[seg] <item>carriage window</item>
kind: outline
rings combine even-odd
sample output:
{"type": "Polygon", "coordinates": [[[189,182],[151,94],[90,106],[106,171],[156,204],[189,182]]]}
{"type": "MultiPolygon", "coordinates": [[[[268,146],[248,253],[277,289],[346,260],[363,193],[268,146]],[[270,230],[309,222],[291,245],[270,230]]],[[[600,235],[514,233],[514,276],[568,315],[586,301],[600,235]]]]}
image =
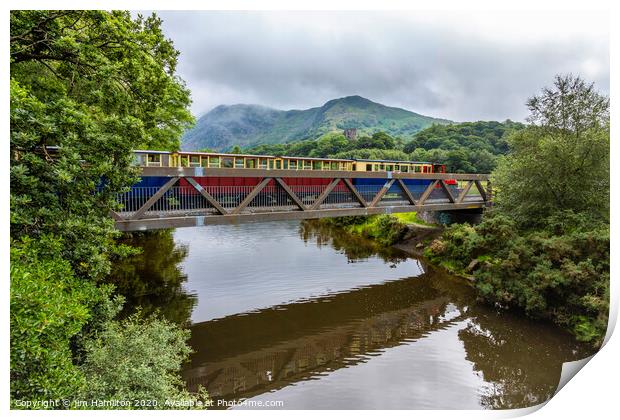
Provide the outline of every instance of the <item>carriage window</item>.
{"type": "Polygon", "coordinates": [[[246,159],[245,162],[245,167],[249,169],[253,169],[256,168],[256,159],[246,159]]]}
{"type": "Polygon", "coordinates": [[[405,173],[409,172],[409,168],[408,165],[401,165],[401,167],[400,168],[403,173],[405,173]]]}
{"type": "Polygon", "coordinates": [[[134,157],[134,164],[138,166],[147,166],[146,161],[147,163],[147,156],[143,154],[135,154],[134,157]]]}
{"type": "Polygon", "coordinates": [[[219,157],[209,157],[208,160],[208,167],[211,168],[219,168],[220,164],[220,160],[219,157]]]}
{"type": "Polygon", "coordinates": [[[157,154],[148,154],[147,162],[147,166],[161,166],[161,155],[157,154]]]}
{"type": "Polygon", "coordinates": [[[311,170],[312,168],[312,162],[310,161],[304,161],[303,164],[303,169],[306,170],[311,170]]]}
{"type": "Polygon", "coordinates": [[[289,169],[294,170],[298,169],[297,168],[297,161],[295,160],[289,160],[289,169]]]}
{"type": "Polygon", "coordinates": [[[380,164],[379,166],[379,170],[382,171],[386,170],[385,169],[385,164],[380,164]]]}
{"type": "Polygon", "coordinates": [[[192,167],[199,167],[200,165],[200,156],[189,156],[190,162],[189,166],[192,167]]]}
{"type": "Polygon", "coordinates": [[[331,165],[331,170],[339,170],[339,163],[337,162],[332,162],[331,165]]]}
{"type": "Polygon", "coordinates": [[[394,166],[392,165],[386,165],[386,170],[388,171],[392,171],[394,170],[394,166]]]}
{"type": "Polygon", "coordinates": [[[269,169],[274,169],[274,160],[272,159],[270,159],[268,160],[269,164],[269,169]]]}
{"type": "Polygon", "coordinates": [[[282,161],[283,169],[289,169],[289,163],[288,159],[285,159],[282,161]]]}
{"type": "Polygon", "coordinates": [[[276,159],[275,162],[275,169],[282,169],[282,160],[280,159],[276,159]]]}
{"type": "Polygon", "coordinates": [[[232,168],[233,166],[233,159],[229,157],[223,157],[222,160],[222,167],[225,168],[232,168]]]}
{"type": "Polygon", "coordinates": [[[312,169],[315,170],[321,170],[322,168],[322,162],[320,161],[312,161],[312,169]]]}
{"type": "Polygon", "coordinates": [[[242,158],[235,158],[235,168],[244,168],[244,159],[242,158]]]}
{"type": "Polygon", "coordinates": [[[181,164],[182,167],[186,167],[189,166],[189,161],[187,156],[181,156],[180,160],[181,164]]]}
{"type": "Polygon", "coordinates": [[[262,169],[267,169],[268,165],[267,159],[259,159],[259,168],[262,169]]]}

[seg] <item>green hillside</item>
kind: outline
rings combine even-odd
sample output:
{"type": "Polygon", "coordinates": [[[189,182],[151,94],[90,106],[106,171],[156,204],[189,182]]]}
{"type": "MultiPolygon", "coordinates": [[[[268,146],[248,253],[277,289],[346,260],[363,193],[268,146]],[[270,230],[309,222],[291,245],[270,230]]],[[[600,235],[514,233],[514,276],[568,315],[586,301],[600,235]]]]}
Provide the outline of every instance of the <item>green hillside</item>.
{"type": "Polygon", "coordinates": [[[218,106],[198,120],[195,127],[185,133],[182,140],[182,150],[197,150],[208,148],[220,151],[227,151],[235,145],[246,147],[261,144],[276,144],[316,138],[326,133],[356,127],[358,135],[371,134],[382,131],[394,136],[409,138],[416,133],[433,124],[447,124],[451,121],[424,116],[402,109],[383,105],[358,96],[350,96],[329,101],[320,107],[303,110],[282,111],[256,105],[246,105],[218,106]]]}

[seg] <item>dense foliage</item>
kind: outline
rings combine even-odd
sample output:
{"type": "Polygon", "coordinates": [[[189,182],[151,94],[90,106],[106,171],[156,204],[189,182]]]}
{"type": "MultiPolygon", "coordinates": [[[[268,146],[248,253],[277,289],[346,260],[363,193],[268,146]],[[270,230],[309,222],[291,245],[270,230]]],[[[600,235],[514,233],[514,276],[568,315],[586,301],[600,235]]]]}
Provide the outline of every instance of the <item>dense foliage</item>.
{"type": "Polygon", "coordinates": [[[497,207],[504,213],[515,219],[522,226],[534,225],[543,226],[546,218],[564,210],[570,210],[590,217],[592,224],[609,222],[610,177],[609,173],[610,155],[609,99],[601,95],[579,78],[568,77],[556,79],[555,89],[546,88],[540,96],[534,97],[528,101],[532,125],[509,138],[510,156],[501,161],[493,177],[493,181],[500,193],[496,198],[497,207]]]}
{"type": "Polygon", "coordinates": [[[241,104],[228,106],[222,105],[215,108],[200,118],[194,128],[187,131],[183,137],[183,150],[197,150],[209,148],[219,151],[226,151],[236,144],[246,148],[258,144],[274,144],[314,139],[324,134],[349,128],[356,128],[360,135],[368,135],[378,131],[383,131],[393,136],[410,136],[433,124],[445,124],[451,121],[424,116],[402,109],[383,105],[358,96],[349,96],[328,101],[324,105],[308,109],[283,111],[256,105],[241,104]]]}
{"type": "Polygon", "coordinates": [[[183,382],[178,373],[192,349],[185,343],[189,336],[189,331],[179,329],[174,323],[151,316],[143,319],[137,314],[119,321],[115,320],[106,323],[105,327],[94,339],[88,340],[85,344],[86,357],[81,367],[88,381],[88,386],[80,393],[80,399],[88,401],[95,399],[113,401],[132,401],[131,405],[123,408],[156,409],[207,408],[209,401],[208,395],[202,390],[196,395],[192,395],[186,390],[183,382]]]}
{"type": "Polygon", "coordinates": [[[418,133],[411,142],[405,145],[404,151],[409,154],[412,160],[440,162],[445,163],[451,172],[462,173],[490,173],[496,166],[498,157],[506,154],[510,150],[506,140],[510,134],[523,128],[523,124],[508,120],[502,123],[491,121],[468,122],[443,126],[439,125],[434,125],[418,133]]]}
{"type": "Polygon", "coordinates": [[[410,142],[400,137],[393,137],[386,132],[378,131],[370,135],[362,135],[354,140],[347,139],[342,132],[329,132],[316,139],[282,144],[264,144],[245,149],[247,153],[276,155],[364,159],[407,160],[444,163],[450,172],[463,173],[488,173],[495,168],[498,158],[508,152],[507,137],[512,133],[525,128],[524,124],[508,121],[501,123],[493,121],[479,122],[442,125],[435,124],[415,134],[410,142]]]}
{"type": "MultiPolygon", "coordinates": [[[[100,284],[110,269],[110,256],[116,253],[128,254],[128,248],[114,245],[115,230],[107,212],[116,207],[114,197],[136,180],[131,168],[131,150],[140,147],[175,149],[179,144],[179,136],[193,120],[188,109],[190,94],[175,74],[178,53],[161,32],[161,22],[156,16],[131,18],[129,12],[83,11],[12,11],[10,20],[11,188],[11,396],[14,401],[81,397],[86,379],[93,376],[84,370],[84,360],[91,360],[96,347],[104,344],[102,336],[115,332],[112,316],[119,310],[120,299],[112,297],[110,287],[100,284]]],[[[130,322],[154,339],[143,344],[150,349],[143,362],[151,363],[148,354],[155,358],[186,354],[185,350],[166,338],[167,326],[132,318],[130,322]]],[[[117,369],[129,378],[141,373],[126,364],[118,363],[117,369]]],[[[118,339],[130,345],[129,337],[119,335],[118,339]]],[[[116,377],[106,376],[103,380],[115,381],[116,377]]]]}
{"type": "Polygon", "coordinates": [[[113,225],[106,212],[115,206],[114,195],[134,181],[134,173],[129,168],[132,158],[130,151],[141,146],[173,149],[178,146],[179,136],[192,120],[186,108],[189,104],[189,93],[174,74],[178,52],[162,35],[159,18],[154,17],[132,20],[128,12],[72,11],[14,11],[11,16],[11,234],[15,239],[25,235],[35,236],[48,232],[66,239],[63,254],[81,275],[97,278],[107,271],[107,250],[113,225]],[[61,147],[57,155],[49,148],[53,146],[61,147]],[[92,193],[96,186],[101,186],[96,194],[92,193]]]}
{"type": "Polygon", "coordinates": [[[604,337],[607,326],[609,299],[609,100],[595,91],[593,86],[574,76],[557,76],[554,87],[527,101],[533,124],[509,137],[510,152],[501,162],[493,177],[497,186],[496,209],[486,215],[484,220],[479,226],[455,225],[446,230],[442,241],[436,241],[427,251],[431,259],[458,272],[472,272],[477,288],[484,299],[507,307],[522,308],[528,315],[550,319],[572,330],[579,339],[599,345],[604,337]]]}
{"type": "Polygon", "coordinates": [[[43,236],[35,240],[25,237],[11,244],[11,297],[10,310],[11,364],[11,394],[14,398],[43,400],[74,397],[86,385],[84,376],[80,369],[74,365],[71,341],[91,318],[91,308],[107,299],[107,294],[91,282],[85,282],[75,277],[69,262],[61,257],[63,243],[55,238],[43,236]]]}

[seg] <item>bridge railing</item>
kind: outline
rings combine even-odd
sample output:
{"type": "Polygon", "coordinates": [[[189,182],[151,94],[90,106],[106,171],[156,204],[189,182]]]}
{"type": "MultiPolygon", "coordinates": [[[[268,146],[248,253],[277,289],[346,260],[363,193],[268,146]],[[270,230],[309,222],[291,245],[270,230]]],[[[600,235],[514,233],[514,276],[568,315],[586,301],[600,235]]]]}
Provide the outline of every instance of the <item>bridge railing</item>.
{"type": "Polygon", "coordinates": [[[142,169],[142,177],[156,176],[167,180],[164,185],[156,187],[133,187],[129,192],[118,195],[119,211],[112,213],[120,230],[127,230],[223,223],[251,220],[295,219],[427,210],[454,210],[490,206],[491,196],[491,186],[487,175],[473,174],[423,174],[376,172],[371,173],[335,171],[310,172],[279,170],[241,170],[194,168],[156,168],[146,167],[142,169]],[[204,180],[225,179],[230,177],[255,180],[255,184],[242,186],[214,185],[204,180]],[[300,179],[305,180],[303,185],[298,184],[300,179]]]}

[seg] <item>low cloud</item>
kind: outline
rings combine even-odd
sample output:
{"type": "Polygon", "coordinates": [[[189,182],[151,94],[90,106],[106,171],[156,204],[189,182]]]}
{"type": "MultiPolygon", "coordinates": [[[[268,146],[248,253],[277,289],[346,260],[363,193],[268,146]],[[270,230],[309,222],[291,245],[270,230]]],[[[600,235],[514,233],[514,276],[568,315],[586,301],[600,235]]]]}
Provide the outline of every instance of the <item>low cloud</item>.
{"type": "Polygon", "coordinates": [[[527,113],[524,104],[527,98],[552,82],[554,74],[572,72],[592,81],[606,94],[609,90],[609,36],[608,17],[601,13],[567,12],[537,13],[513,12],[482,13],[410,12],[256,12],[157,12],[164,19],[164,31],[181,52],[178,71],[192,92],[194,113],[200,115],[221,104],[254,103],[281,109],[299,109],[322,105],[326,100],[349,95],[360,95],[383,104],[402,107],[422,114],[456,120],[523,120],[527,113]]]}

